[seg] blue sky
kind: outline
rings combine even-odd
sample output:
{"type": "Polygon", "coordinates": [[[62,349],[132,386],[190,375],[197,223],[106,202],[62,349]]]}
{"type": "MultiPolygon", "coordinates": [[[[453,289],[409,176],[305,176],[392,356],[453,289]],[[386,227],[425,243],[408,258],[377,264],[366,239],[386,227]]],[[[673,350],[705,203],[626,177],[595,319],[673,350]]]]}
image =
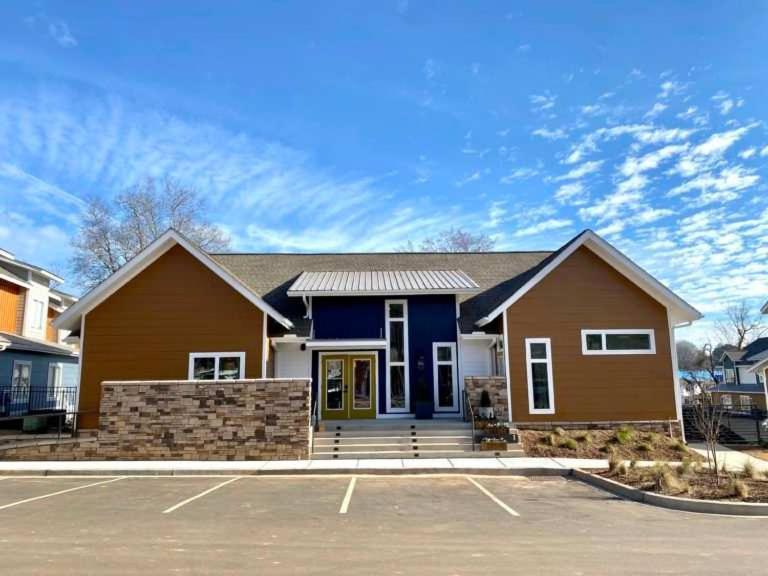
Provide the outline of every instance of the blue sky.
{"type": "MultiPolygon", "coordinates": [[[[454,225],[494,235],[499,249],[553,249],[585,227],[593,228],[708,315],[709,321],[740,298],[768,300],[768,69],[765,46],[768,4],[760,2],[559,3],[390,1],[386,2],[3,2],[0,18],[0,245],[24,258],[66,273],[70,242],[86,195],[112,195],[147,175],[170,175],[200,191],[209,200],[211,219],[227,229],[237,251],[318,251],[387,250],[454,225]]],[[[705,321],[687,334],[699,339],[710,327],[705,321]]]]}

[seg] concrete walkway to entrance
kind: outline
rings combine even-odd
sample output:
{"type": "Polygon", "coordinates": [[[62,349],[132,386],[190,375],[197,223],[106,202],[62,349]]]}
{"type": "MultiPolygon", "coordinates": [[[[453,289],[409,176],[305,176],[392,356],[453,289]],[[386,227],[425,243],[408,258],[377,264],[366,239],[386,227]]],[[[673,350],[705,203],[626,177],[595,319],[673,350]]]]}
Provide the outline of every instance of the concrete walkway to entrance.
{"type": "MultiPolygon", "coordinates": [[[[719,445],[716,447],[718,462],[718,467],[721,467],[724,462],[727,470],[736,472],[741,471],[746,463],[750,462],[756,470],[768,473],[768,461],[757,458],[746,453],[719,445]]],[[[700,443],[690,443],[689,447],[705,457],[707,456],[706,444],[700,443]]]]}
{"type": "Polygon", "coordinates": [[[379,474],[457,473],[478,472],[529,475],[567,475],[573,468],[588,469],[604,469],[609,465],[606,459],[537,458],[515,457],[511,458],[473,458],[318,460],[274,461],[10,461],[0,462],[0,475],[174,475],[209,474],[214,475],[309,474],[342,474],[346,473],[379,474]]]}

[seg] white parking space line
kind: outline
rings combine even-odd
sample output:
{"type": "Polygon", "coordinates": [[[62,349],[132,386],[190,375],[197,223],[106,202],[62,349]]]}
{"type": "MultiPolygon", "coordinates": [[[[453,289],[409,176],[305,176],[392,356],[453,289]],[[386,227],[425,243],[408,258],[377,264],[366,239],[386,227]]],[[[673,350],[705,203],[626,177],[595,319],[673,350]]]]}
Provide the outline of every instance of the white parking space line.
{"type": "Polygon", "coordinates": [[[351,499],[356,484],[357,476],[351,478],[345,495],[339,510],[339,514],[346,514],[348,510],[351,499]]]}
{"type": "Polygon", "coordinates": [[[468,476],[467,475],[467,480],[475,486],[484,494],[487,496],[494,502],[507,512],[512,515],[518,517],[521,515],[497,497],[474,479],[468,476]]]}
{"type": "Polygon", "coordinates": [[[97,482],[71,488],[51,493],[29,498],[11,503],[0,506],[0,510],[2,510],[23,504],[35,501],[60,495],[80,490],[87,488],[119,481],[124,479],[124,477],[120,477],[104,481],[97,482]]]}
{"type": "Polygon", "coordinates": [[[238,476],[218,484],[196,495],[174,505],[167,509],[162,512],[164,514],[168,514],[180,508],[193,501],[203,497],[217,490],[242,478],[242,476],[238,476]]]}

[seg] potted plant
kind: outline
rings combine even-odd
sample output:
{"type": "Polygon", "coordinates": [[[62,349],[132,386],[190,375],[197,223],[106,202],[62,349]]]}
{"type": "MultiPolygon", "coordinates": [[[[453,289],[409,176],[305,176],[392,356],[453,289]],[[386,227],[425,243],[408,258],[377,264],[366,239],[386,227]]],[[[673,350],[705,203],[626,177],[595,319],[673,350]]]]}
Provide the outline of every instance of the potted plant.
{"type": "Polygon", "coordinates": [[[507,451],[508,437],[510,433],[508,424],[503,422],[494,421],[487,423],[484,430],[485,434],[480,443],[480,451],[507,451]]]}

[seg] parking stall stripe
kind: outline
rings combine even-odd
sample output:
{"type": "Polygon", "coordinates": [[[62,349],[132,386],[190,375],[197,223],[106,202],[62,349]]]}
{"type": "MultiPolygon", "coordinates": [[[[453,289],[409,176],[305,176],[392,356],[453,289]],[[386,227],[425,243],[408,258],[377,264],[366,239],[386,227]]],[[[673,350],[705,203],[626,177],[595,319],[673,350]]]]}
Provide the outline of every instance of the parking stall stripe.
{"type": "Polygon", "coordinates": [[[102,481],[75,487],[47,494],[29,498],[0,506],[0,510],[2,510],[23,504],[35,501],[60,495],[80,490],[87,488],[119,481],[124,479],[124,477],[120,477],[104,481],[102,481]]]}
{"type": "Polygon", "coordinates": [[[471,477],[467,476],[467,480],[477,487],[481,492],[487,496],[494,502],[507,512],[512,515],[518,517],[521,515],[498,498],[492,493],[471,477]]]}
{"type": "Polygon", "coordinates": [[[217,490],[242,478],[241,476],[238,476],[216,485],[194,496],[176,504],[167,509],[162,512],[164,514],[168,514],[193,501],[203,497],[217,490]]]}
{"type": "Polygon", "coordinates": [[[346,514],[348,510],[351,499],[356,483],[357,477],[352,477],[350,481],[339,511],[339,514],[346,514]]]}

